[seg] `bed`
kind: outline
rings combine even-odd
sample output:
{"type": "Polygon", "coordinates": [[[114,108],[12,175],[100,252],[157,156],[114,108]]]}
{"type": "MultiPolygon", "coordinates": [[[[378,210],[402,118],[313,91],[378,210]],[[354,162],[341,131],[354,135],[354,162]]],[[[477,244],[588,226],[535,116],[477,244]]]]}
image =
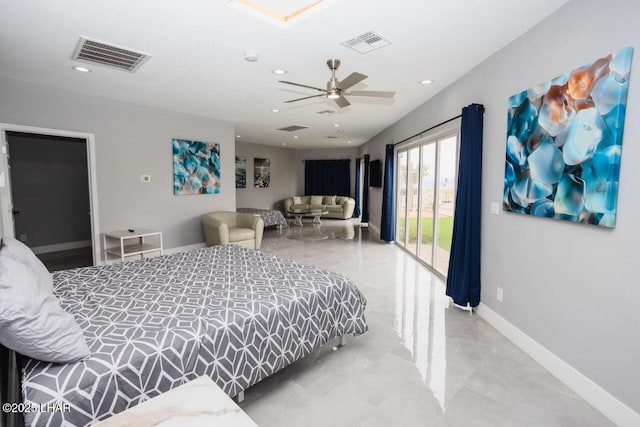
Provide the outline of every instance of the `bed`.
{"type": "Polygon", "coordinates": [[[237,208],[236,211],[243,213],[250,213],[258,215],[262,218],[265,227],[276,226],[280,229],[281,228],[285,228],[288,226],[287,221],[281,211],[277,210],[262,209],[248,208],[237,208]]]}
{"type": "Polygon", "coordinates": [[[25,358],[21,362],[22,401],[30,405],[56,405],[69,411],[24,413],[26,425],[87,425],[106,418],[201,375],[208,375],[228,395],[233,396],[306,355],[331,339],[348,334],[362,334],[368,330],[364,314],[366,300],[354,284],[341,274],[237,246],[225,245],[124,263],[54,272],[54,291],[64,309],[73,314],[82,329],[91,353],[91,358],[77,363],[56,364],[25,358]]]}

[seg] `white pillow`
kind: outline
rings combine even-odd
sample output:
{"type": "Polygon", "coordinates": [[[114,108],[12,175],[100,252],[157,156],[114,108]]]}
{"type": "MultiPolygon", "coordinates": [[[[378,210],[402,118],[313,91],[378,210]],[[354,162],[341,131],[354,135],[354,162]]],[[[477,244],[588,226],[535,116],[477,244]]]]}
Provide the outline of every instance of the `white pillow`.
{"type": "Polygon", "coordinates": [[[14,238],[3,238],[2,241],[1,254],[19,262],[27,266],[34,273],[37,278],[38,282],[43,288],[49,292],[53,292],[53,281],[52,276],[44,265],[36,256],[28,246],[14,238]]]}
{"type": "Polygon", "coordinates": [[[292,199],[293,199],[293,203],[294,205],[298,205],[302,203],[301,198],[301,197],[294,196],[292,199]]]}
{"type": "Polygon", "coordinates": [[[310,204],[313,205],[322,205],[323,203],[323,196],[311,196],[310,200],[310,204]]]}
{"type": "Polygon", "coordinates": [[[36,276],[27,266],[5,255],[4,248],[0,251],[0,341],[4,346],[26,356],[47,362],[66,363],[78,361],[91,355],[84,338],[82,330],[71,315],[64,311],[53,294],[42,289],[36,276]]]}

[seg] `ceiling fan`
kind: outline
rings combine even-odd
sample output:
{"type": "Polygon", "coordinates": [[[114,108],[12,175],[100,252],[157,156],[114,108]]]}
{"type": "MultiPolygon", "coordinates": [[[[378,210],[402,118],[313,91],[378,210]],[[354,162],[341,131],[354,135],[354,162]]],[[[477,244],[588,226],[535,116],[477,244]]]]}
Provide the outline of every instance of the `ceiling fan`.
{"type": "Polygon", "coordinates": [[[348,89],[367,78],[367,76],[357,72],[354,72],[341,81],[337,80],[335,74],[341,63],[339,59],[328,59],[327,64],[333,75],[326,85],[326,89],[306,85],[282,80],[279,82],[292,85],[316,90],[323,93],[321,94],[285,101],[287,103],[295,102],[316,97],[326,97],[335,101],[337,105],[341,108],[349,106],[350,102],[346,99],[344,95],[355,96],[363,96],[385,98],[393,98],[396,92],[384,91],[347,91],[348,89]]]}

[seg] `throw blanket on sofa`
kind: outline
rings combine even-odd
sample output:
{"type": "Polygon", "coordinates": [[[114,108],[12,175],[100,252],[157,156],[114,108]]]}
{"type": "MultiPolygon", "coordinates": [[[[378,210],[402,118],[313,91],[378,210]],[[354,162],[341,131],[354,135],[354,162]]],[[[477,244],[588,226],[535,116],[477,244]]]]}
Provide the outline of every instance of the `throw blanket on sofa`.
{"type": "Polygon", "coordinates": [[[251,208],[237,208],[236,211],[243,213],[250,213],[259,215],[262,219],[265,227],[273,226],[277,226],[279,228],[285,228],[288,226],[287,222],[282,213],[278,210],[259,209],[251,208]]]}

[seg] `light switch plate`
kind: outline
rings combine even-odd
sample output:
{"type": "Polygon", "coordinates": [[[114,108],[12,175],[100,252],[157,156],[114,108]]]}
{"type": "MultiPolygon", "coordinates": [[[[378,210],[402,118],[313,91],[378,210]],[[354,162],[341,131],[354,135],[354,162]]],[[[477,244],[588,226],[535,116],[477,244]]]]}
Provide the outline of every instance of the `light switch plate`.
{"type": "Polygon", "coordinates": [[[492,202],[491,205],[491,214],[495,215],[499,215],[500,207],[499,203],[495,202],[492,202]]]}
{"type": "Polygon", "coordinates": [[[141,175],[141,182],[144,183],[149,183],[151,180],[151,176],[149,175],[141,175]]]}

